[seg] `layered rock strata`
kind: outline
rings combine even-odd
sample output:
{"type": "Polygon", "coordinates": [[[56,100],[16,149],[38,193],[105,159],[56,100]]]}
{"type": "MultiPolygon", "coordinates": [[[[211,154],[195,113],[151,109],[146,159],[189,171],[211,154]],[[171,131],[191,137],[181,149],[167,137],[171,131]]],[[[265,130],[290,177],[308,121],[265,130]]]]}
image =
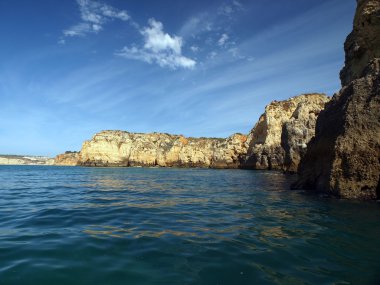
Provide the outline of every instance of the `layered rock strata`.
{"type": "Polygon", "coordinates": [[[91,140],[84,142],[82,149],[79,155],[78,165],[87,166],[150,166],[173,167],[200,167],[223,168],[237,168],[240,164],[240,155],[247,152],[246,136],[241,134],[235,134],[225,139],[211,138],[189,138],[179,135],[172,135],[160,133],[141,134],[139,133],[131,133],[124,131],[102,131],[94,136],[91,140]]]}
{"type": "Polygon", "coordinates": [[[174,135],[159,133],[144,134],[140,133],[131,133],[124,131],[103,131],[97,134],[90,140],[85,142],[80,153],[67,152],[56,157],[55,164],[60,165],[105,166],[143,166],[233,168],[272,169],[291,171],[296,171],[300,159],[304,153],[306,145],[314,134],[316,117],[329,99],[325,94],[305,94],[280,102],[275,101],[268,105],[257,123],[248,136],[240,134],[235,134],[227,138],[187,138],[181,135],[174,135]]]}
{"type": "Polygon", "coordinates": [[[60,154],[55,157],[54,161],[54,165],[65,166],[74,166],[78,165],[79,155],[79,153],[78,152],[74,152],[68,151],[63,154],[60,154]]]}
{"type": "Polygon", "coordinates": [[[345,45],[346,58],[345,65],[340,74],[343,88],[334,96],[332,100],[321,113],[317,121],[315,138],[311,140],[306,154],[299,167],[300,178],[292,187],[298,189],[308,189],[350,199],[380,199],[380,193],[380,0],[363,0],[358,2],[353,31],[347,38],[345,45]]]}
{"type": "Polygon", "coordinates": [[[32,156],[12,155],[0,155],[0,165],[53,165],[54,161],[54,159],[48,157],[38,156],[32,156]]]}
{"type": "Polygon", "coordinates": [[[242,165],[243,168],[257,169],[272,169],[283,170],[292,172],[296,171],[301,156],[305,153],[306,145],[314,135],[315,125],[316,119],[319,113],[324,107],[325,103],[329,101],[329,97],[323,94],[304,94],[280,102],[275,101],[266,106],[265,112],[251,131],[248,136],[249,147],[242,165]]]}

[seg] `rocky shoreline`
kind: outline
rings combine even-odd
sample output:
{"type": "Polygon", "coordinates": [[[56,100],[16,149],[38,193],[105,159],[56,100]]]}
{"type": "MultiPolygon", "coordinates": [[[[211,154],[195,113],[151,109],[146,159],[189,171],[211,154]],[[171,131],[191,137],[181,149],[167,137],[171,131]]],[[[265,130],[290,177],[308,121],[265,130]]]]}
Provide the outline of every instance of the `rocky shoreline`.
{"type": "Polygon", "coordinates": [[[282,101],[274,101],[267,106],[264,113],[260,118],[258,122],[248,135],[234,134],[227,138],[188,138],[181,135],[174,135],[159,133],[132,133],[125,131],[103,131],[97,134],[90,140],[84,142],[80,152],[67,152],[56,157],[55,165],[64,165],[97,166],[107,167],[112,166],[122,167],[145,166],[178,167],[229,168],[262,169],[274,169],[295,172],[307,144],[314,135],[314,129],[316,117],[330,99],[325,94],[305,94],[282,101]]]}
{"type": "Polygon", "coordinates": [[[359,0],[355,17],[353,30],[347,38],[344,46],[345,50],[345,65],[340,74],[342,88],[327,105],[318,118],[316,126],[316,134],[308,146],[306,155],[302,161],[299,170],[300,179],[292,186],[296,189],[305,189],[325,193],[343,198],[367,200],[380,198],[380,0],[359,0]]]}
{"type": "Polygon", "coordinates": [[[371,200],[380,198],[380,0],[357,0],[358,4],[352,33],[347,37],[344,47],[346,56],[345,65],[340,74],[342,89],[331,99],[323,94],[305,94],[282,101],[275,101],[266,106],[265,111],[248,135],[234,134],[227,138],[187,138],[183,136],[158,133],[142,134],[123,131],[103,131],[97,134],[90,140],[84,142],[79,153],[68,153],[56,156],[55,165],[108,166],[138,166],[232,168],[280,170],[299,174],[299,179],[292,187],[296,189],[310,190],[349,199],[371,200]]]}

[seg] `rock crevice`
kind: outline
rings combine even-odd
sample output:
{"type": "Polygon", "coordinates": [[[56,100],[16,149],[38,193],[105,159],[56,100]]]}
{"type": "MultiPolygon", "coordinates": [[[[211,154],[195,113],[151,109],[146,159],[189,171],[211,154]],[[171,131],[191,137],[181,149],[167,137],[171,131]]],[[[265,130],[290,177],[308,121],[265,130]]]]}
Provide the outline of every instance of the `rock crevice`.
{"type": "Polygon", "coordinates": [[[249,146],[242,167],[253,169],[269,169],[282,170],[290,172],[295,172],[301,157],[305,152],[306,145],[314,135],[315,125],[316,119],[319,113],[324,107],[325,103],[331,99],[323,94],[305,94],[282,101],[275,101],[265,107],[265,112],[260,118],[258,122],[248,135],[249,146]]]}

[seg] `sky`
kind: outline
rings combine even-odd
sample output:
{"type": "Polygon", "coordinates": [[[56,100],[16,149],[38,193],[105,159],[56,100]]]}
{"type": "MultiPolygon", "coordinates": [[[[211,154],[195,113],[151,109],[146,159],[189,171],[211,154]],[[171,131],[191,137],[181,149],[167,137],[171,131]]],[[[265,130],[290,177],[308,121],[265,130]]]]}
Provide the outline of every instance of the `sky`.
{"type": "Polygon", "coordinates": [[[248,133],[263,112],[266,105],[275,100],[283,100],[303,93],[322,92],[331,95],[340,89],[339,72],[344,63],[343,42],[351,30],[356,0],[191,0],[104,0],[0,0],[0,153],[54,156],[67,150],[80,150],[82,143],[101,130],[126,130],[132,132],[162,132],[197,137],[226,137],[236,132],[248,133]]]}

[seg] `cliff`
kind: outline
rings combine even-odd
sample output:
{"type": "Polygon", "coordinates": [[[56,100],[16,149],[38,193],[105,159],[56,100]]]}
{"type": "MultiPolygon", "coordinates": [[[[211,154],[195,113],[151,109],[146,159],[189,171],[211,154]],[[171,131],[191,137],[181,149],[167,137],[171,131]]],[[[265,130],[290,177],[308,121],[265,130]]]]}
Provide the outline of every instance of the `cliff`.
{"type": "Polygon", "coordinates": [[[94,136],[91,140],[84,142],[82,149],[79,155],[78,165],[87,166],[148,166],[177,167],[200,167],[223,168],[235,168],[239,167],[240,155],[246,152],[246,136],[239,134],[235,134],[225,139],[211,138],[189,138],[179,135],[172,135],[160,133],[151,133],[147,134],[135,133],[131,133],[124,131],[102,131],[94,136]]]}
{"type": "Polygon", "coordinates": [[[13,155],[0,155],[0,165],[51,165],[55,162],[52,158],[40,156],[33,156],[13,155]]]}
{"type": "Polygon", "coordinates": [[[60,154],[55,157],[54,161],[54,165],[63,166],[76,166],[78,163],[79,158],[79,154],[78,152],[74,152],[68,151],[63,154],[60,154]]]}
{"type": "Polygon", "coordinates": [[[340,75],[343,88],[336,94],[321,113],[317,121],[315,138],[309,143],[307,152],[299,167],[300,178],[292,187],[298,189],[308,189],[350,199],[380,199],[380,193],[380,16],[380,2],[376,0],[363,0],[358,2],[353,31],[347,38],[345,45],[346,60],[340,75]]]}
{"type": "Polygon", "coordinates": [[[265,112],[248,135],[248,150],[242,165],[243,168],[257,169],[274,169],[294,172],[297,168],[300,158],[305,152],[306,145],[314,135],[315,123],[317,117],[319,113],[324,107],[325,103],[329,101],[329,97],[323,94],[305,94],[282,101],[275,101],[266,106],[265,112]]]}
{"type": "Polygon", "coordinates": [[[55,164],[60,165],[105,166],[145,166],[178,167],[236,168],[273,169],[294,172],[297,168],[300,159],[304,153],[306,145],[314,134],[316,117],[329,99],[325,94],[304,94],[284,101],[274,102],[266,106],[265,113],[260,117],[259,121],[247,136],[240,134],[235,134],[227,138],[187,138],[181,135],[174,135],[159,133],[132,133],[124,131],[103,131],[97,134],[90,140],[84,142],[80,153],[67,152],[56,157],[55,164]]]}

